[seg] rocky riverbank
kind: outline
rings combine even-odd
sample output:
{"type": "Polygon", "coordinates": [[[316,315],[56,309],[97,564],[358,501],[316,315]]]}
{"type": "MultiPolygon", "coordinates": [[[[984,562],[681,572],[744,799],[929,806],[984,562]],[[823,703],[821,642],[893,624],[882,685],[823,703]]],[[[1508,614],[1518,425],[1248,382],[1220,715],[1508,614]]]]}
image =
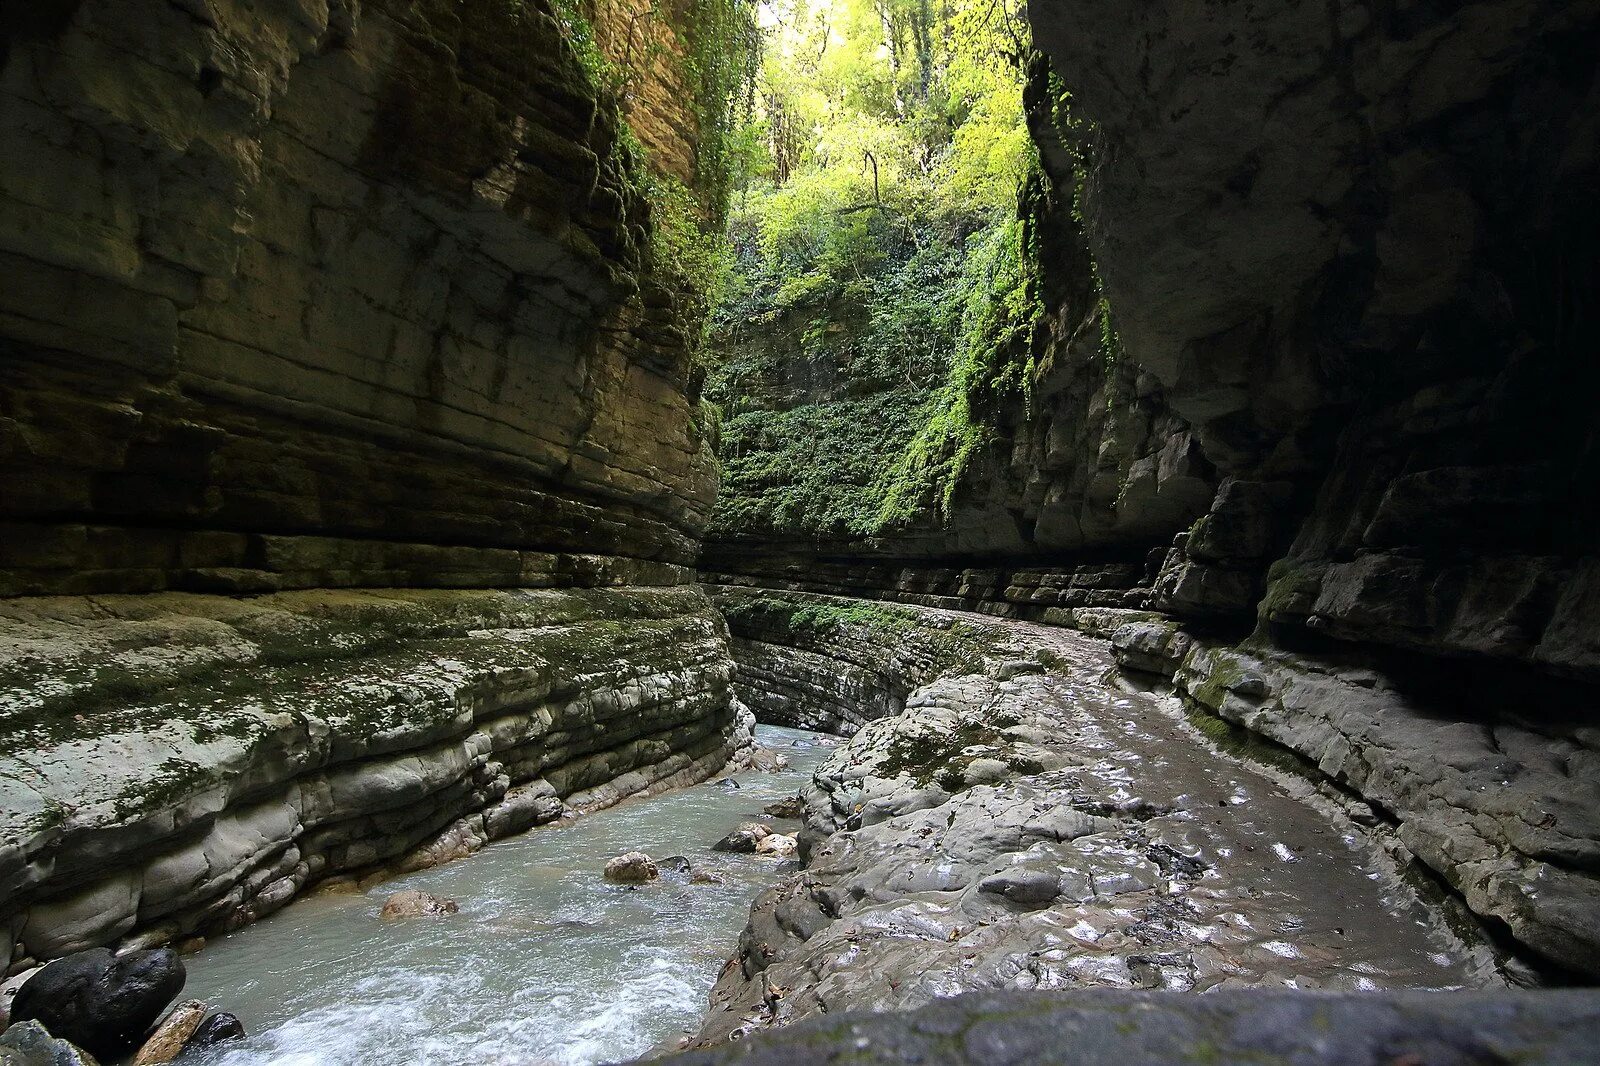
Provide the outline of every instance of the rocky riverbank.
{"type": "Polygon", "coordinates": [[[691,1052],[666,1060],[673,1066],[804,1066],[847,1052],[850,1062],[870,1065],[1072,1063],[1076,1066],[1125,1066],[1130,1063],[1251,1062],[1290,1066],[1366,1066],[1378,1062],[1460,1066],[1497,1062],[1558,1066],[1588,1061],[1600,1032],[1600,1007],[1591,995],[1558,992],[1436,995],[1412,992],[1381,997],[1349,994],[1309,995],[1280,991],[1223,991],[1201,997],[1169,992],[1091,991],[1037,994],[995,993],[941,1002],[914,1011],[815,1019],[788,1029],[706,1051],[691,1052]]]}
{"type": "Polygon", "coordinates": [[[291,592],[251,599],[175,594],[13,600],[0,603],[0,840],[0,950],[11,973],[86,947],[187,943],[270,914],[313,885],[383,878],[467,854],[487,841],[634,793],[707,778],[749,742],[749,723],[730,698],[725,628],[700,590],[683,586],[576,590],[291,592]]]}
{"type": "MultiPolygon", "coordinates": [[[[1420,868],[1379,829],[1373,812],[1332,788],[1225,755],[1185,718],[1180,700],[1117,682],[1109,644],[1063,629],[918,608],[881,606],[878,621],[848,600],[767,593],[764,630],[783,602],[801,619],[827,608],[843,620],[833,627],[805,626],[807,678],[822,677],[810,660],[826,654],[859,663],[868,644],[901,652],[929,633],[965,643],[970,654],[920,678],[901,710],[865,723],[818,773],[805,799],[807,867],[757,900],[735,965],[720,980],[701,1040],[708,1043],[827,1012],[908,1009],[963,991],[1099,987],[1194,990],[1246,987],[1347,989],[1460,988],[1504,983],[1488,938],[1470,919],[1451,924],[1435,892],[1406,883],[1420,868]]],[[[721,602],[756,595],[722,590],[721,602]]]]}

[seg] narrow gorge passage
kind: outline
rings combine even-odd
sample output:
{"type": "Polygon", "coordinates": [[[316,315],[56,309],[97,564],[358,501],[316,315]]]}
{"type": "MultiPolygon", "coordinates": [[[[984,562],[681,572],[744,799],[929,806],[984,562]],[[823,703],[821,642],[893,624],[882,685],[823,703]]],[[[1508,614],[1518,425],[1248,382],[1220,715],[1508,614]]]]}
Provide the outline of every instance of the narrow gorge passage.
{"type": "MultiPolygon", "coordinates": [[[[845,627],[831,653],[848,656],[852,645],[956,638],[990,666],[984,674],[954,669],[914,690],[904,711],[869,722],[819,770],[806,798],[813,841],[805,871],[762,896],[741,946],[741,967],[720,982],[702,1039],[712,1043],[771,1025],[849,1009],[908,1010],[960,992],[984,990],[1293,988],[1352,991],[1504,987],[1488,937],[1431,887],[1408,882],[1381,841],[1302,777],[1225,754],[1187,721],[1176,699],[1119,684],[1109,642],[1049,627],[961,613],[813,597],[801,600],[863,619],[845,627]],[[874,633],[873,614],[903,627],[874,633]]],[[[769,657],[760,684],[773,684],[769,657]]]]}
{"type": "Polygon", "coordinates": [[[688,1064],[1522,1066],[1600,1061],[1600,0],[0,0],[0,1066],[571,1066],[640,1055],[688,1064]],[[795,761],[776,775],[757,728],[795,761]]]}
{"type": "Polygon", "coordinates": [[[579,1064],[633,1058],[697,1028],[712,984],[735,941],[752,896],[790,862],[764,856],[713,853],[710,846],[741,822],[768,821],[762,806],[792,795],[831,750],[803,731],[762,727],[757,738],[790,763],[784,772],[747,771],[725,779],[740,787],[710,782],[640,799],[496,844],[460,862],[380,883],[364,893],[330,893],[307,898],[262,922],[211,943],[189,961],[188,995],[231,1006],[250,1034],[243,1042],[193,1060],[205,1066],[290,1066],[311,1062],[345,1066],[403,1060],[432,1063],[579,1064]],[[689,871],[667,864],[659,880],[636,888],[602,881],[599,871],[609,857],[642,848],[660,860],[677,854],[719,880],[693,883],[689,871]],[[435,920],[380,921],[383,900],[406,889],[430,892],[457,902],[459,912],[435,920]]]}

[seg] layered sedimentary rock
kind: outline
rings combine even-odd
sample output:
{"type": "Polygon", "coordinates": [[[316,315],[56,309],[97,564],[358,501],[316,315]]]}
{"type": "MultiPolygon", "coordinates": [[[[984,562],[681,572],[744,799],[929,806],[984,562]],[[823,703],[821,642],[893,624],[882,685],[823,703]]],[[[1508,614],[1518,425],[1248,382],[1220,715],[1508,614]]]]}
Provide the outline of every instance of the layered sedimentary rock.
{"type": "Polygon", "coordinates": [[[728,690],[731,671],[723,625],[699,589],[686,586],[579,591],[317,590],[246,599],[183,594],[23,599],[0,603],[0,776],[6,796],[0,868],[0,943],[13,966],[100,944],[165,942],[230,929],[281,907],[302,890],[337,876],[344,882],[416,869],[466,854],[488,841],[649,788],[702,779],[725,764],[744,740],[728,690]]]}
{"type": "Polygon", "coordinates": [[[725,628],[687,572],[716,484],[690,385],[687,304],[656,259],[645,169],[695,182],[697,124],[681,9],[513,0],[271,0],[261,3],[68,0],[0,13],[0,597],[0,969],[17,969],[85,946],[178,941],[258,918],[315,884],[373,877],[461,855],[489,840],[642,789],[711,775],[748,739],[748,720],[730,700],[725,628]],[[597,48],[631,64],[626,105],[615,96],[597,48]]]}
{"type": "MultiPolygon", "coordinates": [[[[546,583],[538,550],[689,562],[715,485],[688,396],[685,327],[648,258],[649,212],[617,113],[545,4],[469,0],[170,5],[154,11],[117,0],[85,0],[7,16],[0,83],[0,255],[8,282],[0,296],[1,593],[249,589],[343,585],[506,585],[546,583]]],[[[680,85],[643,71],[633,92],[643,111],[676,110],[680,125],[646,124],[665,166],[682,166],[694,121],[680,85]]]]}
{"type": "Polygon", "coordinates": [[[912,690],[945,672],[972,668],[975,654],[1003,639],[1001,632],[976,621],[967,622],[907,609],[841,601],[830,597],[780,595],[734,586],[709,586],[714,603],[729,624],[731,653],[736,665],[733,685],[741,702],[761,721],[850,736],[868,722],[900,714],[912,690]]]}
{"type": "Polygon", "coordinates": [[[1583,715],[1551,715],[1549,705],[1586,698],[1584,691],[1559,686],[1542,690],[1523,679],[1506,681],[1480,671],[1472,676],[1484,690],[1474,703],[1448,694],[1450,682],[1361,660],[1290,653],[1261,644],[1236,649],[1187,635],[1171,623],[1135,623],[1120,627],[1112,637],[1118,660],[1129,672],[1163,675],[1193,705],[1304,755],[1310,765],[1366,801],[1416,859],[1460,894],[1470,908],[1538,958],[1592,979],[1600,967],[1600,734],[1583,715]]]}
{"type": "Polygon", "coordinates": [[[795,1066],[844,1057],[863,1064],[973,1064],[1070,1061],[1083,1066],[1120,1066],[1131,1062],[1260,1061],[1296,1066],[1363,1066],[1375,1062],[1468,1063],[1506,1061],[1554,1066],[1584,1060],[1600,1033],[1600,1016],[1591,997],[1576,993],[1434,995],[1414,993],[1383,997],[1345,994],[1317,996],[1271,991],[1225,992],[1199,997],[1186,994],[1117,991],[1035,994],[999,993],[942,1002],[911,1012],[819,1019],[721,1048],[687,1053],[663,1061],[678,1066],[795,1066]]]}
{"type": "Polygon", "coordinates": [[[1478,3],[1452,9],[1289,3],[1265,12],[1222,5],[1138,6],[1073,0],[1030,8],[1038,41],[1067,92],[1088,153],[1083,208],[1088,238],[1128,355],[1162,387],[1167,405],[1190,425],[1205,457],[1225,477],[1206,521],[1190,532],[1161,591],[1161,603],[1183,615],[1253,615],[1349,640],[1534,663],[1553,672],[1600,679],[1595,652],[1595,525],[1590,514],[1600,471],[1592,425],[1596,209],[1599,4],[1542,2],[1478,3]]]}
{"type": "MultiPolygon", "coordinates": [[[[888,671],[895,651],[936,634],[966,651],[921,674],[902,711],[862,725],[806,789],[805,869],[758,898],[736,961],[720,978],[701,1039],[708,1042],[843,1009],[906,1010],[959,993],[996,989],[1169,988],[1198,991],[1244,986],[1360,989],[1468,986],[1498,982],[1481,932],[1449,930],[1399,879],[1405,849],[1368,838],[1351,818],[1382,826],[1367,805],[1235,762],[1199,740],[1172,699],[1108,685],[1111,649],[1102,641],[1054,628],[904,607],[875,616],[848,601],[831,601],[835,612],[861,611],[849,623],[810,626],[792,665],[806,690],[819,684],[807,660],[861,661],[872,647],[888,671]]],[[[769,595],[759,613],[768,619],[785,605],[796,619],[815,618],[822,598],[769,595]]],[[[1568,909],[1555,901],[1535,908],[1530,921],[1558,937],[1568,909]]]]}
{"type": "Polygon", "coordinates": [[[1597,973],[1596,762],[1599,602],[1595,595],[1600,459],[1593,427],[1597,218],[1600,4],[1526,1],[1458,6],[1129,4],[1049,0],[1029,6],[1041,59],[1029,76],[1029,121],[1052,195],[1032,199],[1045,313],[1029,356],[1036,371],[1030,403],[990,412],[995,441],[955,489],[949,514],[874,540],[786,545],[779,555],[737,542],[708,553],[720,580],[975,610],[1114,634],[1124,668],[1165,680],[1194,708],[1260,732],[1371,806],[1420,862],[1511,944],[1557,974],[1597,973]],[[1115,345],[1100,334],[1109,307],[1115,345]]]}

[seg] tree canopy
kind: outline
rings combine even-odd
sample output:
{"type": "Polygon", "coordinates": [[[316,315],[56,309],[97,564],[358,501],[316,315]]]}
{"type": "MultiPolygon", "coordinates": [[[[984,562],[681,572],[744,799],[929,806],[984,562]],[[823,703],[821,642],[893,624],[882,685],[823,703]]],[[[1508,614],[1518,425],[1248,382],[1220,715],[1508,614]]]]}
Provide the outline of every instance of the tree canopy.
{"type": "Polygon", "coordinates": [[[840,535],[869,534],[948,499],[960,471],[983,438],[973,407],[988,392],[1027,385],[1005,358],[1036,316],[1037,295],[1027,231],[1017,194],[1038,164],[1022,113],[1023,69],[1029,54],[1025,17],[1014,0],[775,0],[759,9],[765,42],[750,115],[735,139],[728,229],[732,259],[714,291],[710,348],[724,365],[713,373],[710,395],[725,407],[724,497],[717,521],[725,532],[769,530],[840,535]],[[758,383],[794,378],[794,362],[815,364],[821,384],[777,395],[758,383]]]}

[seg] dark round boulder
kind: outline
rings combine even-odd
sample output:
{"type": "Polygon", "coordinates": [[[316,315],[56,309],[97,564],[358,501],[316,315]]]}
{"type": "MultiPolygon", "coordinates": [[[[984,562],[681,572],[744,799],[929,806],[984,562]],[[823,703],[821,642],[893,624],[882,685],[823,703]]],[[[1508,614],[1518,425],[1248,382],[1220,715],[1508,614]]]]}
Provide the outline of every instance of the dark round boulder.
{"type": "Polygon", "coordinates": [[[242,1023],[236,1016],[228,1012],[219,1012],[206,1017],[184,1045],[184,1052],[206,1048],[229,1040],[242,1039],[245,1033],[242,1023]]]}
{"type": "Polygon", "coordinates": [[[170,948],[136,951],[117,958],[108,949],[98,948],[72,954],[47,965],[25,983],[12,1001],[12,1021],[37,1020],[55,1037],[68,1041],[102,1059],[116,1058],[137,1050],[146,1034],[183,988],[187,975],[178,954],[170,948]]]}

